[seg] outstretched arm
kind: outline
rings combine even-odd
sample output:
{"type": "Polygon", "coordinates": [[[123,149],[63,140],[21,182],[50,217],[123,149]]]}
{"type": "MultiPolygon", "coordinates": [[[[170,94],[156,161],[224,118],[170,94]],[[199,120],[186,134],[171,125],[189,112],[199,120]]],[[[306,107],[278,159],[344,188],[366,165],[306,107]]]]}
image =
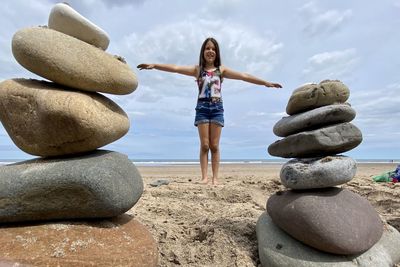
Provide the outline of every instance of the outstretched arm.
{"type": "Polygon", "coordinates": [[[238,72],[228,68],[224,67],[223,66],[222,73],[224,78],[226,78],[240,80],[259,85],[263,85],[267,87],[282,88],[282,86],[278,83],[269,82],[246,73],[238,72]]]}
{"type": "Polygon", "coordinates": [[[197,77],[197,70],[196,66],[181,66],[170,64],[146,64],[142,63],[144,64],[140,64],[136,67],[142,70],[144,69],[149,70],[154,69],[168,72],[177,73],[185,75],[197,77]]]}

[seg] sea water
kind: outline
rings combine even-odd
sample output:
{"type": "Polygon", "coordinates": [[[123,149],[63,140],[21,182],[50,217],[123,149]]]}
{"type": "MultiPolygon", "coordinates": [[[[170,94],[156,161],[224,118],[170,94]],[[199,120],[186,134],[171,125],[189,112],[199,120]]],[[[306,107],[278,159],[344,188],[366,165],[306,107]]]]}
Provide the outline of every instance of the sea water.
{"type": "MultiPolygon", "coordinates": [[[[130,159],[136,166],[172,166],[199,165],[199,160],[197,159],[130,159]]],[[[289,159],[279,158],[274,159],[223,159],[219,162],[222,164],[271,164],[269,165],[278,164],[282,164],[286,163],[289,159]]],[[[400,164],[400,159],[355,159],[356,162],[362,164],[389,164],[387,163],[400,164]]],[[[0,165],[6,165],[27,160],[29,159],[0,159],[0,165]]]]}

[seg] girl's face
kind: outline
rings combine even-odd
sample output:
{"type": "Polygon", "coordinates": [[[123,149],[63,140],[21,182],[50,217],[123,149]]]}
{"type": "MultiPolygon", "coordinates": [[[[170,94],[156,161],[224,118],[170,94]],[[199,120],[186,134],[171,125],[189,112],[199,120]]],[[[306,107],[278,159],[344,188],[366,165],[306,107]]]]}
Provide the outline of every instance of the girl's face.
{"type": "Polygon", "coordinates": [[[212,41],[208,41],[205,47],[203,56],[207,65],[214,65],[214,62],[216,58],[216,48],[213,42],[212,41]]]}

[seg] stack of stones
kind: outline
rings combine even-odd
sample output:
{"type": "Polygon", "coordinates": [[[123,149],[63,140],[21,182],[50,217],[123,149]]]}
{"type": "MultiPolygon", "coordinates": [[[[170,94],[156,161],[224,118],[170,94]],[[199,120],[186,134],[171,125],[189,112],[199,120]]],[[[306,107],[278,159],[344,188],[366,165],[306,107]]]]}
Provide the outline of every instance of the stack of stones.
{"type": "Polygon", "coordinates": [[[126,134],[130,125],[128,116],[116,103],[98,92],[121,95],[133,92],[138,84],[134,73],[122,58],[105,53],[109,43],[108,34],[85,18],[65,3],[55,5],[50,13],[48,27],[33,27],[20,30],[13,36],[12,51],[15,58],[26,69],[51,81],[42,81],[31,79],[10,79],[0,83],[0,119],[11,139],[22,150],[39,158],[0,167],[0,222],[5,223],[96,218],[102,222],[98,228],[92,219],[86,228],[82,228],[83,222],[76,224],[70,222],[61,227],[38,225],[28,231],[37,235],[28,239],[35,241],[30,248],[22,242],[19,249],[17,240],[29,240],[21,234],[20,228],[1,228],[0,243],[11,245],[0,248],[0,260],[17,260],[23,263],[73,266],[82,264],[84,260],[95,265],[155,266],[157,262],[157,250],[154,240],[145,227],[125,213],[135,205],[143,193],[143,183],[140,173],[126,155],[116,152],[96,149],[113,142],[126,134]],[[62,246],[53,245],[64,241],[62,246]],[[83,240],[84,235],[90,239],[83,240]]]}
{"type": "Polygon", "coordinates": [[[307,84],[295,90],[289,100],[286,111],[290,116],[282,118],[274,127],[274,133],[283,138],[270,145],[267,150],[271,155],[286,158],[293,158],[283,165],[280,174],[281,182],[288,190],[274,194],[267,200],[267,212],[263,213],[257,222],[257,231],[260,259],[263,266],[391,266],[400,260],[400,233],[391,226],[383,224],[379,216],[368,200],[344,188],[336,187],[349,181],[356,175],[356,163],[352,158],[339,154],[351,150],[361,143],[362,135],[359,129],[350,122],[355,118],[356,113],[346,101],[349,97],[349,90],[342,82],[327,80],[317,84],[307,84]]]}

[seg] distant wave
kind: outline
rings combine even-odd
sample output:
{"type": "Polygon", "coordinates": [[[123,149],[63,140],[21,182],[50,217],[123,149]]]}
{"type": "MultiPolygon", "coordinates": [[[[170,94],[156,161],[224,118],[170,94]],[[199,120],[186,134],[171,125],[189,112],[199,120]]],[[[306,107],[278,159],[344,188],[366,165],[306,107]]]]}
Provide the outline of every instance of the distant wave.
{"type": "MultiPolygon", "coordinates": [[[[152,160],[146,161],[141,161],[143,160],[138,161],[132,160],[133,163],[138,166],[155,166],[178,165],[198,165],[200,161],[191,160],[193,161],[181,160],[183,161],[177,160],[165,161],[161,160],[153,161],[152,160]]],[[[230,160],[222,161],[219,163],[228,165],[231,164],[271,164],[269,165],[278,164],[282,164],[286,163],[289,159],[280,159],[258,160],[249,160],[243,159],[245,160],[239,159],[241,160],[230,160]]],[[[380,159],[355,159],[356,162],[362,164],[388,164],[392,163],[395,164],[399,164],[400,160],[380,159]]],[[[211,162],[209,160],[209,165],[211,162]]]]}
{"type": "Polygon", "coordinates": [[[23,160],[10,160],[2,159],[4,160],[0,160],[0,166],[2,165],[6,165],[14,163],[21,161],[25,161],[23,160]]]}
{"type": "Polygon", "coordinates": [[[386,164],[391,163],[398,164],[400,163],[400,159],[391,160],[387,159],[356,159],[354,160],[358,163],[373,164],[386,164]]]}
{"type": "MultiPolygon", "coordinates": [[[[147,160],[149,161],[143,160],[132,160],[133,163],[138,166],[156,166],[177,165],[199,165],[199,161],[197,160],[147,160]]],[[[223,160],[219,163],[224,164],[282,164],[286,162],[288,160],[282,159],[267,160],[251,159],[252,160],[244,159],[239,159],[235,160],[223,160]]],[[[211,161],[209,161],[209,164],[211,164],[211,161]]]]}
{"type": "MultiPolygon", "coordinates": [[[[137,166],[167,166],[175,165],[173,166],[184,165],[198,165],[199,161],[194,159],[188,160],[182,160],[178,159],[166,160],[156,159],[158,160],[131,160],[137,166]]],[[[236,159],[234,160],[222,160],[221,164],[271,164],[283,164],[290,159],[236,159]]],[[[389,164],[387,163],[400,164],[400,159],[355,159],[356,162],[362,164],[389,164]]],[[[18,162],[24,161],[23,159],[19,160],[4,159],[0,159],[0,165],[6,165],[18,162]]]]}
{"type": "MultiPolygon", "coordinates": [[[[135,165],[142,166],[175,165],[198,165],[200,161],[196,160],[132,160],[132,161],[135,165]]],[[[257,160],[259,159],[251,160],[243,159],[239,159],[237,160],[223,160],[219,163],[224,164],[281,164],[286,162],[287,160],[283,159],[265,160],[257,160]]],[[[19,162],[25,160],[0,160],[0,165],[5,165],[14,163],[19,162]]]]}

